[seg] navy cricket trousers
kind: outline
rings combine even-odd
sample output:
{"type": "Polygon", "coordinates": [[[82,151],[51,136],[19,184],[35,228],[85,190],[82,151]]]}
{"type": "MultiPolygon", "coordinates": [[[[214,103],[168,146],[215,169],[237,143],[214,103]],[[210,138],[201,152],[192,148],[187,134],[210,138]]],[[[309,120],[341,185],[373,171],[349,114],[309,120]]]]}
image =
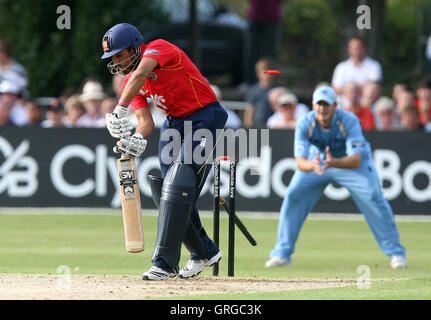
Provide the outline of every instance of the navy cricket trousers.
{"type": "MultiPolygon", "coordinates": [[[[215,149],[216,143],[221,134],[227,120],[228,114],[218,102],[214,102],[198,110],[194,113],[185,118],[179,118],[171,116],[167,117],[161,129],[160,134],[158,150],[158,155],[162,177],[164,179],[170,166],[173,162],[178,161],[192,165],[196,173],[198,182],[196,198],[197,199],[205,183],[207,177],[211,170],[213,160],[215,156],[215,149]]],[[[195,205],[191,214],[191,218],[196,226],[202,227],[197,206],[195,205]]],[[[210,257],[218,252],[218,249],[206,235],[210,257]]]]}

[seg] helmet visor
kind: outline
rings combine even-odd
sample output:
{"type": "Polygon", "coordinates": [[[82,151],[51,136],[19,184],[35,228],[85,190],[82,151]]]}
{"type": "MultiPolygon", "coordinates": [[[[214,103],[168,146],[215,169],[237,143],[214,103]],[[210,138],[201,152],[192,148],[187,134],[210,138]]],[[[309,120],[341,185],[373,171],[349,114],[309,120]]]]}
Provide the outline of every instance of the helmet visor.
{"type": "Polygon", "coordinates": [[[125,48],[121,48],[119,49],[118,49],[110,51],[106,51],[101,57],[101,59],[106,59],[111,57],[118,53],[125,48]]]}
{"type": "Polygon", "coordinates": [[[135,47],[135,53],[128,58],[115,64],[113,60],[107,64],[107,67],[111,74],[121,76],[127,76],[128,74],[136,69],[139,63],[141,56],[141,48],[142,47],[139,46],[135,47]]]}

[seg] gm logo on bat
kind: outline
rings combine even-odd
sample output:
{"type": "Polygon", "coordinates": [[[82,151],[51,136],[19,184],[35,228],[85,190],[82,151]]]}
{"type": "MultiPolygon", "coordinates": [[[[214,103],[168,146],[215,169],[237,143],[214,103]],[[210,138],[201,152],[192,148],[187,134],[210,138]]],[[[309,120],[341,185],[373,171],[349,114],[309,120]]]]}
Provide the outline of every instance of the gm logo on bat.
{"type": "Polygon", "coordinates": [[[133,185],[136,184],[134,172],[133,170],[124,170],[119,173],[119,175],[121,180],[119,184],[123,186],[123,192],[126,199],[126,200],[130,200],[134,198],[134,190],[133,185]]]}
{"type": "Polygon", "coordinates": [[[123,180],[128,180],[135,179],[134,175],[134,171],[132,170],[124,170],[126,171],[121,171],[119,175],[122,181],[123,180]]]}

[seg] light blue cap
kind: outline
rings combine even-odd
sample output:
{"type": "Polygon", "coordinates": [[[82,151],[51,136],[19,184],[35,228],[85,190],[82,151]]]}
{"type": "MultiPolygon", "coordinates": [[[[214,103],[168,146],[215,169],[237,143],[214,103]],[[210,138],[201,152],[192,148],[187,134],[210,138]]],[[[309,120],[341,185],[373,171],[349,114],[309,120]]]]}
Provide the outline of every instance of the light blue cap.
{"type": "Polygon", "coordinates": [[[337,99],[337,96],[333,88],[328,86],[323,86],[316,89],[313,94],[312,101],[313,104],[318,102],[320,101],[324,101],[329,104],[331,105],[335,103],[337,99]]]}

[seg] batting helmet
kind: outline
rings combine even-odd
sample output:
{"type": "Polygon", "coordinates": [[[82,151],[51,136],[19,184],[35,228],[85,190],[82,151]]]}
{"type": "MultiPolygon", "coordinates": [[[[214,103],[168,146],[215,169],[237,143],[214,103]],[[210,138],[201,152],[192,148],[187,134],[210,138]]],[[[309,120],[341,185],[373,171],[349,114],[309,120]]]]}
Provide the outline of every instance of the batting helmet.
{"type": "Polygon", "coordinates": [[[102,45],[104,52],[101,58],[102,59],[110,58],[119,52],[127,48],[132,47],[138,47],[143,42],[143,38],[141,34],[136,27],[130,24],[126,23],[121,23],[114,26],[107,31],[103,37],[102,41],[102,45]]]}

